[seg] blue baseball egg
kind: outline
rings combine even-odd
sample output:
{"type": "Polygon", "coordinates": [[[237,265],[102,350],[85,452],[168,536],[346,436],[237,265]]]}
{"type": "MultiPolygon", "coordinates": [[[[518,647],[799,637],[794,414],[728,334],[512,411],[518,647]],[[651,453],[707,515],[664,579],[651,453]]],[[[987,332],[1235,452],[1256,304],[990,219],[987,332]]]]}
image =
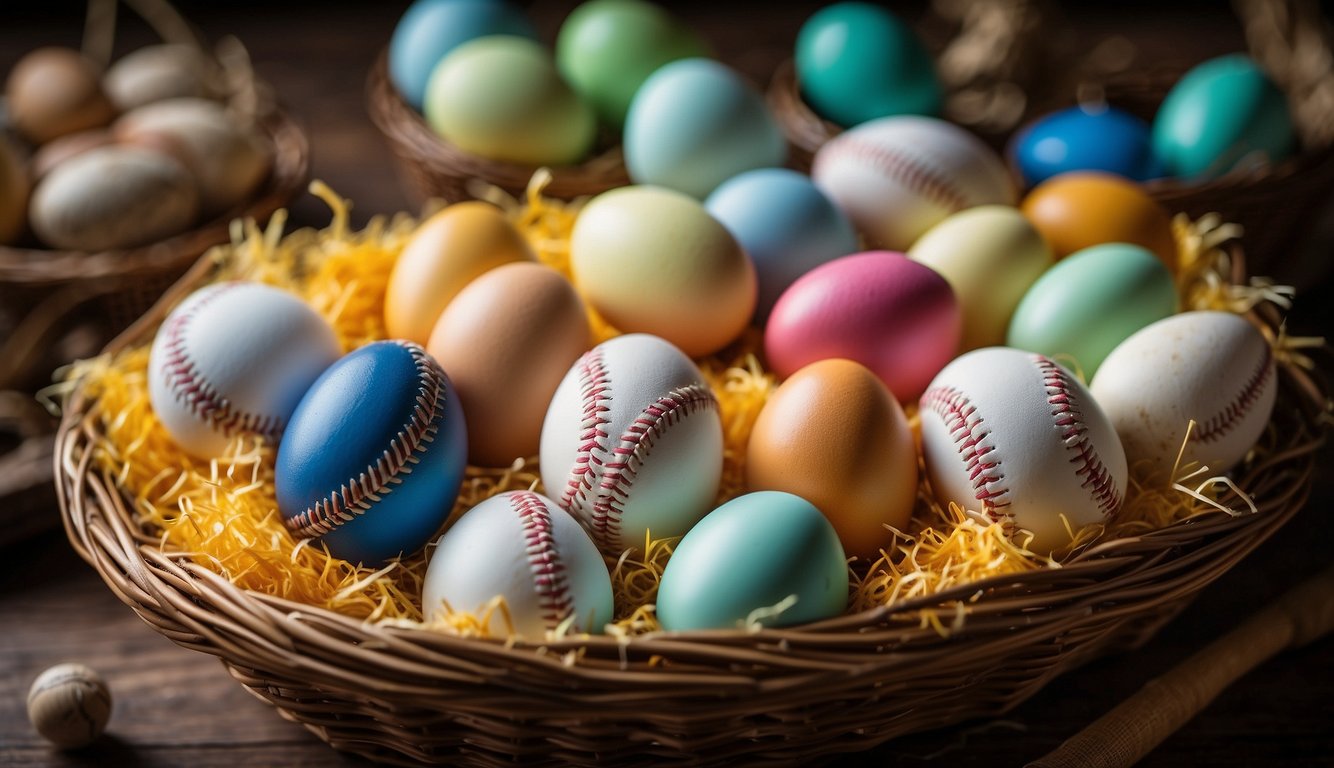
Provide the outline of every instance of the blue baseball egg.
{"type": "Polygon", "coordinates": [[[1193,181],[1203,181],[1223,175],[1241,165],[1278,165],[1294,151],[1295,133],[1284,95],[1251,58],[1235,53],[1206,61],[1186,73],[1165,97],[1155,117],[1152,130],[1153,149],[1170,175],[1193,181]]]}
{"type": "Polygon", "coordinates": [[[419,111],[423,108],[428,81],[438,62],[458,45],[476,38],[493,35],[511,35],[536,40],[537,36],[531,23],[521,10],[502,0],[416,0],[401,17],[390,40],[388,58],[390,79],[406,101],[419,111]]]}
{"type": "Polygon", "coordinates": [[[750,257],[755,266],[758,280],[758,300],[754,317],[762,325],[781,293],[800,276],[826,262],[861,250],[857,235],[849,219],[806,175],[788,169],[765,168],[745,172],[726,181],[711,193],[705,202],[706,209],[727,228],[750,257]]]}
{"type": "Polygon", "coordinates": [[[382,341],[369,344],[340,358],[315,381],[297,406],[277,451],[275,484],[278,504],[288,530],[298,537],[318,537],[334,556],[369,565],[418,551],[448,518],[461,485],[467,454],[466,429],[456,392],[440,366],[417,344],[404,341],[382,341]]]}
{"type": "Polygon", "coordinates": [[[1149,124],[1122,110],[1105,106],[1077,106],[1047,115],[1037,120],[1012,140],[1009,153],[1026,186],[1033,186],[1053,176],[1070,171],[1102,171],[1136,181],[1143,181],[1163,176],[1162,168],[1153,152],[1149,124]]]}
{"type": "Polygon", "coordinates": [[[848,574],[844,550],[832,523],[810,502],[793,494],[777,491],[759,491],[733,498],[703,517],[678,543],[664,571],[656,602],[658,617],[666,630],[719,629],[737,628],[751,618],[766,626],[788,626],[830,618],[843,612],[848,602],[848,574]]]}

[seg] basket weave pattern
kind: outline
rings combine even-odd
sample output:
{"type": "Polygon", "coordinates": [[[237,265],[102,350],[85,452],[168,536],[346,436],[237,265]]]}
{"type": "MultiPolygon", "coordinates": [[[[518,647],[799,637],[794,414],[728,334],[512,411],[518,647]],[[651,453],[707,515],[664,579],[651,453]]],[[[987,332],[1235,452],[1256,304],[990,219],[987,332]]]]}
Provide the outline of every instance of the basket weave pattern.
{"type": "MultiPolygon", "coordinates": [[[[1256,514],[1205,513],[1144,535],[1094,544],[1059,567],[997,577],[927,597],[796,628],[569,639],[539,644],[470,639],[421,630],[370,624],[312,607],[239,589],[186,553],[160,550],[158,534],[141,526],[127,500],[92,460],[99,423],[82,388],[70,395],[56,443],[57,485],[67,532],[79,554],[97,569],[113,592],[156,630],[183,646],[219,657],[239,682],[335,747],[386,762],[506,765],[518,760],[546,765],[727,763],[742,758],[760,764],[792,764],[868,748],[899,735],[1004,712],[1039,690],[1048,680],[1102,654],[1140,646],[1205,587],[1286,522],[1307,499],[1328,395],[1304,370],[1285,363],[1264,457],[1236,478],[1255,500],[1256,514]]],[[[147,343],[173,303],[209,279],[212,266],[203,261],[108,351],[147,343]]],[[[1281,319],[1273,306],[1261,305],[1256,318],[1276,330],[1281,319]]],[[[1239,499],[1223,499],[1236,510],[1246,508],[1239,499]]]]}

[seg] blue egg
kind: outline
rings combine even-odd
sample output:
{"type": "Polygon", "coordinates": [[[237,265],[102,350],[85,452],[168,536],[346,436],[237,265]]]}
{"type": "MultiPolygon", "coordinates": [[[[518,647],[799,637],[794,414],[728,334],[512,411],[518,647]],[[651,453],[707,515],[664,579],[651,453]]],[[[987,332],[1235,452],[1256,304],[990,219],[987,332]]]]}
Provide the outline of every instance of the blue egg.
{"type": "Polygon", "coordinates": [[[1012,140],[1009,153],[1027,186],[1034,186],[1055,175],[1073,171],[1102,171],[1136,181],[1142,181],[1163,176],[1162,167],[1153,153],[1150,128],[1146,122],[1124,111],[1109,107],[1079,106],[1049,114],[1037,120],[1012,140]]]}
{"type": "Polygon", "coordinates": [[[671,188],[702,200],[726,179],[751,169],[784,165],[787,148],[785,136],[761,95],[737,73],[715,61],[697,58],[674,61],[656,70],[636,92],[627,114],[623,139],[625,164],[630,178],[637,184],[651,184],[671,188]]]}
{"type": "Polygon", "coordinates": [[[857,234],[849,219],[806,175],[788,169],[766,168],[744,172],[728,180],[714,190],[705,201],[705,208],[727,228],[750,257],[755,266],[758,280],[758,299],[754,320],[761,325],[784,290],[803,274],[828,261],[860,250],[857,234]]]}
{"type": "Polygon", "coordinates": [[[456,392],[441,368],[419,345],[401,340],[371,343],[340,358],[314,382],[294,411],[277,452],[275,485],[278,505],[290,532],[299,537],[318,536],[334,556],[369,565],[416,552],[435,534],[452,510],[463,476],[467,452],[465,424],[456,392]]]}
{"type": "Polygon", "coordinates": [[[457,46],[475,38],[492,35],[512,35],[537,40],[537,35],[531,23],[521,10],[502,0],[417,0],[405,12],[394,31],[389,46],[389,74],[391,80],[405,100],[419,112],[423,107],[427,84],[436,64],[457,46]]]}
{"type": "Polygon", "coordinates": [[[713,510],[696,524],[676,546],[661,578],[656,604],[657,616],[666,630],[719,629],[738,628],[751,618],[766,626],[788,626],[830,618],[844,612],[848,599],[848,573],[844,550],[832,524],[814,505],[799,496],[779,491],[760,491],[739,496],[713,510]],[[787,601],[791,603],[775,615],[754,615],[757,610],[773,608],[787,601]]]}

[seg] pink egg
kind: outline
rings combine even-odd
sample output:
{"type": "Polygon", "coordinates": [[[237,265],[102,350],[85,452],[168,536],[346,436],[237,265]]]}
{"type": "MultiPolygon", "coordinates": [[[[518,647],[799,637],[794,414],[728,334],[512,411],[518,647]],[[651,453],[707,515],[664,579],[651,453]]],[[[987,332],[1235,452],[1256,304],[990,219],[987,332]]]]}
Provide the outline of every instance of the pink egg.
{"type": "Polygon", "coordinates": [[[897,252],[871,251],[839,258],[810,271],[790,286],[776,303],[765,330],[765,349],[770,367],[785,378],[812,361],[834,358],[848,358],[869,367],[902,402],[916,400],[932,379],[957,353],[962,327],[960,307],[948,282],[932,269],[897,252]]]}

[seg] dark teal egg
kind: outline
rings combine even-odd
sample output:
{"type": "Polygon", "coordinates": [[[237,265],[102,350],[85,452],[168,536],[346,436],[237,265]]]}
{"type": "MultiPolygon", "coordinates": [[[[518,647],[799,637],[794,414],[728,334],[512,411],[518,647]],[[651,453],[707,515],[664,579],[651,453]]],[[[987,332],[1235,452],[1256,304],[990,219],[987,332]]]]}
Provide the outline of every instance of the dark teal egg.
{"type": "Polygon", "coordinates": [[[1146,122],[1122,110],[1105,106],[1077,106],[1041,117],[1016,136],[1010,146],[1010,159],[1020,173],[1025,186],[1033,186],[1053,176],[1070,171],[1100,171],[1115,174],[1134,181],[1143,181],[1161,176],[1162,169],[1153,153],[1150,128],[1146,122]]]}

